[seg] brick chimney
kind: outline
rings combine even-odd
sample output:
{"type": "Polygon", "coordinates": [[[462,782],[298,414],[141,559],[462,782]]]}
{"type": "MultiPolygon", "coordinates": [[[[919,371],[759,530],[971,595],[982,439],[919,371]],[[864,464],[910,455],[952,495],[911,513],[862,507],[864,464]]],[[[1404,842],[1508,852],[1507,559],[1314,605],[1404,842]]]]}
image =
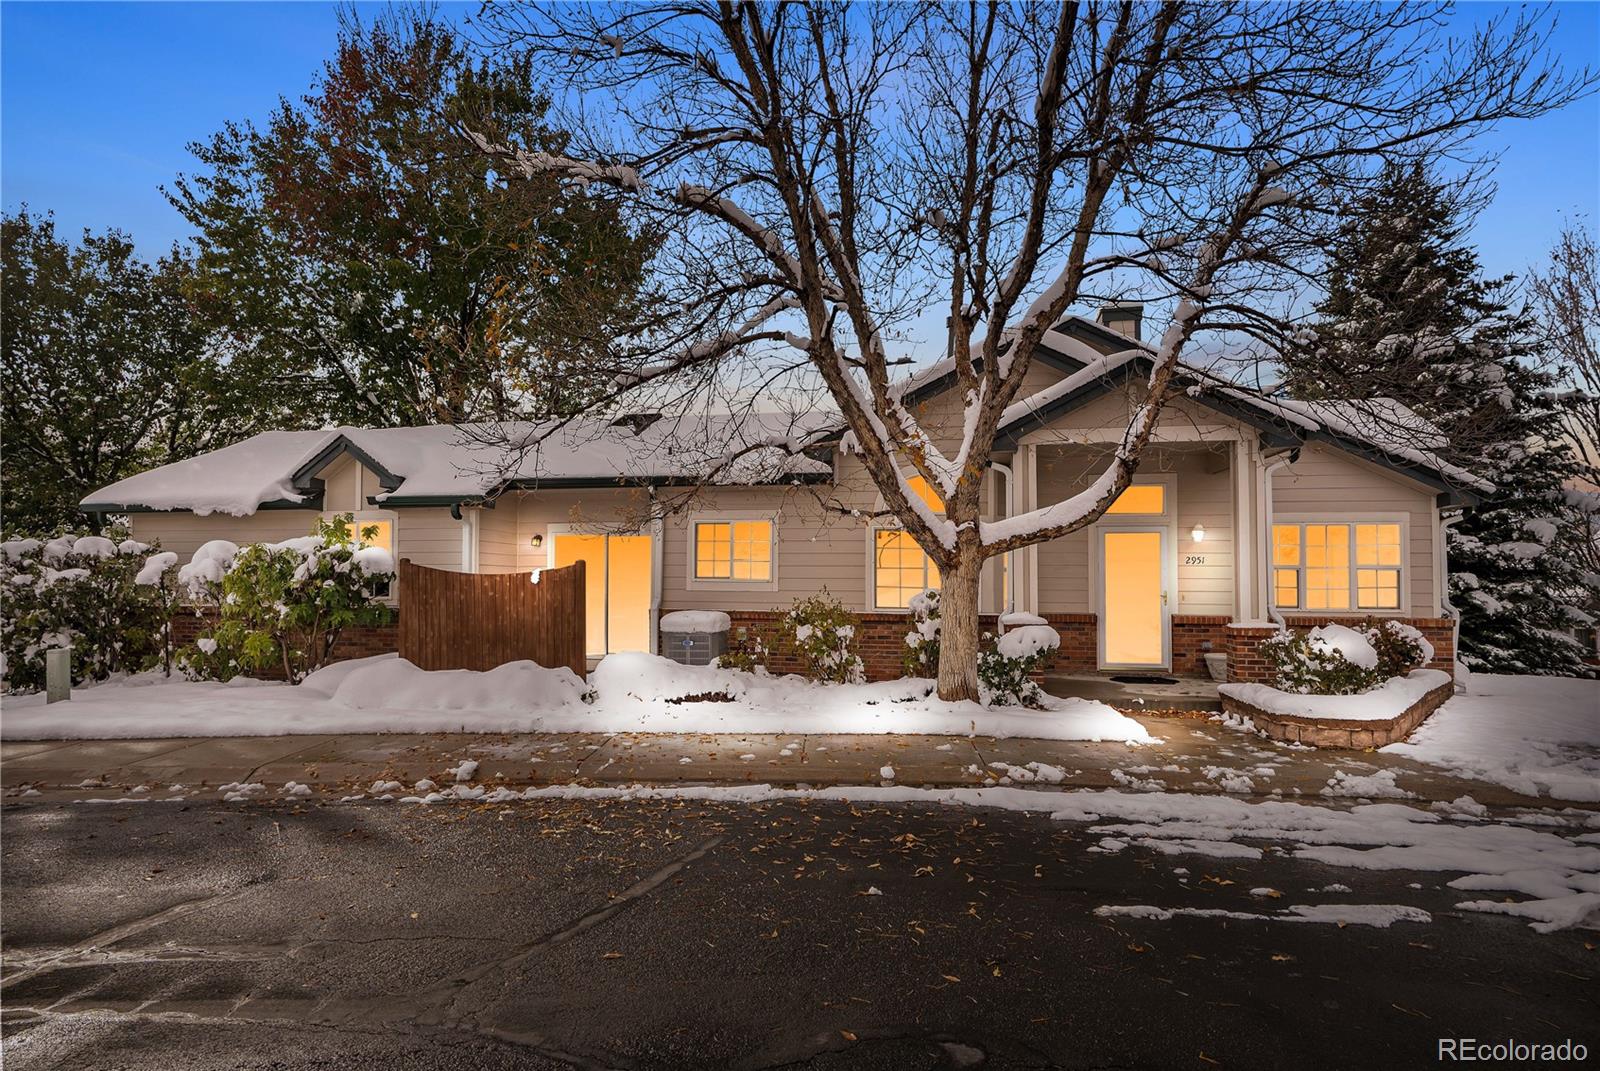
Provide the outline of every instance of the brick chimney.
{"type": "Polygon", "coordinates": [[[1103,306],[1097,314],[1097,321],[1104,326],[1136,341],[1141,339],[1141,333],[1143,306],[1142,302],[1124,302],[1103,306]]]}

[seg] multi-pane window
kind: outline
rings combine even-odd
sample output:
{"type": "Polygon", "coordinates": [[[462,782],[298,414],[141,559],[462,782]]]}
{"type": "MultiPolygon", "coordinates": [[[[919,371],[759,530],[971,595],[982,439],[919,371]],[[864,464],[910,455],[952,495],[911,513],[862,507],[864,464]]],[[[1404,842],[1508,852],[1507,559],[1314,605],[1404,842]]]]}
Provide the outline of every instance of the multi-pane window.
{"type": "MultiPolygon", "coordinates": [[[[911,598],[926,590],[940,588],[940,574],[923,550],[907,532],[897,528],[874,528],[873,533],[873,578],[875,607],[886,609],[908,608],[911,598]]],[[[908,482],[910,489],[936,513],[944,513],[944,502],[922,476],[914,476],[908,482]]]]}
{"type": "Polygon", "coordinates": [[[908,533],[900,529],[879,528],[874,531],[874,576],[876,605],[881,608],[907,608],[912,598],[926,590],[940,588],[940,574],[923,550],[908,533]]]}
{"type": "Polygon", "coordinates": [[[1399,588],[1401,557],[1400,526],[1396,524],[1357,524],[1355,529],[1357,604],[1359,608],[1396,609],[1400,606],[1399,588]]]}
{"type": "Polygon", "coordinates": [[[724,580],[766,582],[772,580],[772,522],[765,520],[745,521],[708,521],[695,523],[695,578],[699,580],[724,580]]]}
{"type": "Polygon", "coordinates": [[[1273,525],[1272,568],[1272,590],[1274,605],[1283,609],[1321,610],[1400,609],[1401,527],[1398,523],[1302,523],[1273,525]]]}

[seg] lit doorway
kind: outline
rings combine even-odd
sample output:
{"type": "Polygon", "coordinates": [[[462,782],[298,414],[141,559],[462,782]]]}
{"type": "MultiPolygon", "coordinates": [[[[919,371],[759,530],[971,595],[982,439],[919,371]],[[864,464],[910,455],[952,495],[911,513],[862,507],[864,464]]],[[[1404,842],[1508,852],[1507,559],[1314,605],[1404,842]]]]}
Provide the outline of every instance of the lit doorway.
{"type": "Polygon", "coordinates": [[[1104,668],[1165,669],[1170,664],[1169,647],[1170,642],[1166,546],[1167,530],[1162,528],[1099,528],[1101,593],[1100,618],[1100,665],[1104,668]]]}
{"type": "Polygon", "coordinates": [[[586,649],[590,658],[612,653],[651,650],[651,610],[653,599],[653,537],[649,535],[616,535],[571,531],[551,533],[550,566],[563,567],[582,560],[586,565],[586,649]]]}

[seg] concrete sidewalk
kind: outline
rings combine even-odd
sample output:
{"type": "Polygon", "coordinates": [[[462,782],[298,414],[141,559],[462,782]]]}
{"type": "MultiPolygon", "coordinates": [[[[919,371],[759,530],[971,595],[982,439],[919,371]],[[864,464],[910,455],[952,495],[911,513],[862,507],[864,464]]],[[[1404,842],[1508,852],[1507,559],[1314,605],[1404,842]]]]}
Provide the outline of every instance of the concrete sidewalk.
{"type": "Polygon", "coordinates": [[[1067,775],[1058,787],[1218,793],[1286,799],[1395,796],[1387,781],[1419,802],[1450,801],[1465,795],[1494,806],[1551,806],[1551,801],[1525,797],[1499,786],[1454,777],[1410,761],[1373,752],[1314,751],[1288,747],[1201,718],[1138,717],[1160,743],[1144,746],[1040,740],[881,735],[450,734],[446,735],[309,735],[189,739],[9,742],[0,745],[0,787],[7,802],[181,796],[215,798],[219,785],[263,782],[267,798],[277,797],[289,781],[311,786],[315,797],[336,799],[365,793],[376,780],[399,780],[407,790],[425,777],[445,786],[455,780],[445,772],[467,758],[479,762],[471,783],[518,788],[563,783],[607,784],[754,783],[822,785],[882,783],[884,767],[893,767],[895,784],[945,787],[1025,782],[1029,773],[1006,770],[1035,762],[1057,767],[1067,775]]]}

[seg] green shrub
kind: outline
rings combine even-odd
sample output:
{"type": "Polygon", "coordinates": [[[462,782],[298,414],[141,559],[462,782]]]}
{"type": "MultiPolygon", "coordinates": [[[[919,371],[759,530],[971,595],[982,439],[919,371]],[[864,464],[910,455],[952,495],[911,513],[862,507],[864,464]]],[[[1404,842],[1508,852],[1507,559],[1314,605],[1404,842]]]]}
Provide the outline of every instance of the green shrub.
{"type": "Polygon", "coordinates": [[[151,545],[132,540],[123,529],[113,528],[104,535],[64,532],[50,539],[16,538],[0,543],[0,660],[0,675],[8,692],[26,692],[41,689],[45,684],[44,651],[64,645],[72,649],[72,676],[75,683],[105,679],[115,674],[139,671],[152,664],[161,645],[164,625],[161,602],[150,586],[138,580],[153,558],[170,561],[151,545]]]}
{"type": "Polygon", "coordinates": [[[905,671],[908,676],[927,678],[936,677],[940,654],[940,592],[930,589],[911,598],[909,605],[911,630],[905,635],[906,649],[904,656],[905,671]]]}
{"type": "Polygon", "coordinates": [[[766,669],[770,656],[772,641],[769,635],[755,628],[742,627],[735,629],[729,641],[728,650],[716,660],[718,667],[753,673],[758,669],[766,669]]]}
{"type": "Polygon", "coordinates": [[[225,679],[242,670],[280,669],[292,684],[329,662],[344,628],[385,625],[391,620],[391,609],[377,601],[394,571],[389,553],[376,548],[361,548],[352,535],[349,514],[319,522],[313,535],[276,544],[252,544],[239,549],[224,566],[226,546],[207,559],[198,556],[183,573],[192,593],[215,602],[218,624],[182,655],[187,672],[225,679]]]}
{"type": "Polygon", "coordinates": [[[1426,663],[1432,656],[1432,647],[1417,629],[1402,622],[1390,620],[1378,622],[1370,618],[1355,628],[1332,623],[1303,634],[1285,629],[1261,643],[1260,649],[1274,668],[1276,688],[1300,694],[1339,695],[1367,692],[1394,677],[1403,676],[1426,663]]]}
{"type": "Polygon", "coordinates": [[[804,667],[804,673],[810,680],[834,683],[860,683],[865,680],[864,665],[854,650],[858,619],[824,590],[796,603],[780,622],[780,633],[784,641],[792,646],[804,667]]]}
{"type": "Polygon", "coordinates": [[[982,701],[989,706],[1019,705],[1037,707],[1042,705],[1044,692],[1029,675],[1047,668],[1053,661],[1060,642],[1060,635],[1048,625],[1027,625],[1013,630],[998,638],[986,633],[983,637],[984,647],[979,656],[978,673],[982,701]]]}

